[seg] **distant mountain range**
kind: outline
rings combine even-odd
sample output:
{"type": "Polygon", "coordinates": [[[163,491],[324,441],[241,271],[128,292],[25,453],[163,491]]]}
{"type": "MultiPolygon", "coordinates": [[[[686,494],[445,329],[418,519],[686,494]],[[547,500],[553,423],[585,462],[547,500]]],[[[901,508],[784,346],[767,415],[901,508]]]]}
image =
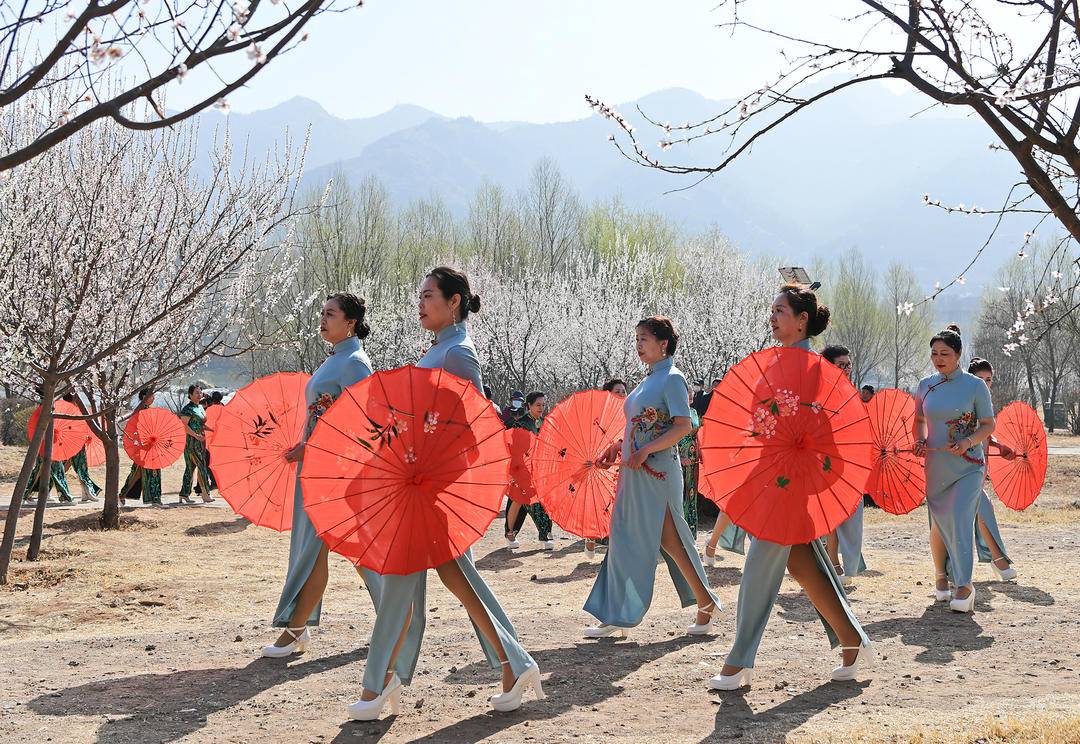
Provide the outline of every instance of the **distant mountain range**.
{"type": "MultiPolygon", "coordinates": [[[[879,266],[897,257],[909,263],[927,285],[953,278],[991,231],[992,219],[945,214],[921,204],[924,192],[951,204],[998,206],[1019,173],[1011,157],[987,149],[993,135],[980,122],[938,109],[922,112],[928,102],[914,94],[898,95],[881,85],[865,84],[823,101],[766,136],[733,167],[688,190],[664,194],[692,181],[639,167],[624,160],[606,140],[614,125],[594,115],[571,122],[536,124],[516,122],[483,123],[467,118],[451,119],[417,106],[401,105],[372,118],[340,119],[301,96],[265,111],[229,115],[228,124],[235,144],[246,142],[256,155],[282,142],[287,129],[298,145],[310,125],[311,135],[305,183],[318,187],[338,171],[353,181],[372,173],[385,184],[397,205],[437,193],[456,214],[464,214],[476,187],[488,179],[513,191],[523,186],[534,163],[544,156],[553,158],[586,201],[620,194],[628,206],[659,211],[691,233],[715,225],[746,249],[804,263],[815,253],[833,253],[856,245],[879,266]]],[[[687,89],[668,89],[618,107],[627,118],[637,119],[636,105],[657,121],[694,121],[717,113],[730,103],[709,100],[687,89]]],[[[994,245],[954,300],[964,306],[964,292],[973,300],[980,287],[1019,244],[1029,222],[1009,219],[994,245]]],[[[703,165],[718,162],[725,142],[716,136],[663,153],[673,161],[703,165]]],[[[211,112],[200,117],[201,146],[209,149],[224,120],[211,112]]],[[[661,138],[643,123],[637,128],[648,147],[661,138]]]]}

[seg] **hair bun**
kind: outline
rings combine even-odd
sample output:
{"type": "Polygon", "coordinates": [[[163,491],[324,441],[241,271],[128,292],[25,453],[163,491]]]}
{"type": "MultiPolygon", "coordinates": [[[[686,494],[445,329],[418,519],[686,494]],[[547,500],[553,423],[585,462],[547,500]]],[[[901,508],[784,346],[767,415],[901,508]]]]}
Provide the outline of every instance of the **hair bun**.
{"type": "Polygon", "coordinates": [[[468,302],[468,310],[473,313],[479,312],[481,308],[481,301],[479,295],[473,294],[470,298],[468,302]]]}
{"type": "Polygon", "coordinates": [[[831,317],[831,310],[825,305],[818,305],[815,318],[811,318],[808,328],[808,336],[815,337],[824,332],[828,327],[831,317]]]}
{"type": "Polygon", "coordinates": [[[946,326],[946,330],[951,331],[958,335],[962,335],[960,327],[955,323],[951,323],[946,326]]]}
{"type": "Polygon", "coordinates": [[[359,340],[363,340],[369,336],[371,332],[370,326],[364,321],[357,322],[355,329],[355,335],[359,340]]]}

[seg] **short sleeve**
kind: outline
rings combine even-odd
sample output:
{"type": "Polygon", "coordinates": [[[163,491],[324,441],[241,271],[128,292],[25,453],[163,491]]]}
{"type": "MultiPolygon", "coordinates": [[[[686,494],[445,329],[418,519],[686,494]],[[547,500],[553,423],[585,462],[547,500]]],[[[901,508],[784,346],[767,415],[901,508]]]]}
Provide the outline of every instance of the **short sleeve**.
{"type": "Polygon", "coordinates": [[[454,375],[471,382],[480,393],[484,395],[482,377],[479,359],[473,350],[466,346],[458,345],[448,350],[444,359],[444,369],[454,375]]]}
{"type": "Polygon", "coordinates": [[[917,387],[915,397],[915,413],[916,417],[925,417],[924,408],[924,401],[926,393],[926,380],[922,380],[917,387]]]}
{"type": "Polygon", "coordinates": [[[369,365],[362,359],[352,356],[347,359],[339,379],[339,384],[343,392],[347,388],[371,375],[372,371],[369,365]]]}
{"type": "Polygon", "coordinates": [[[684,377],[680,374],[671,374],[665,382],[664,387],[664,404],[667,409],[669,417],[673,418],[680,417],[691,418],[691,409],[689,403],[689,388],[684,377]]]}
{"type": "Polygon", "coordinates": [[[979,420],[994,417],[994,412],[991,393],[989,389],[983,381],[979,378],[974,399],[974,413],[979,420]]]}

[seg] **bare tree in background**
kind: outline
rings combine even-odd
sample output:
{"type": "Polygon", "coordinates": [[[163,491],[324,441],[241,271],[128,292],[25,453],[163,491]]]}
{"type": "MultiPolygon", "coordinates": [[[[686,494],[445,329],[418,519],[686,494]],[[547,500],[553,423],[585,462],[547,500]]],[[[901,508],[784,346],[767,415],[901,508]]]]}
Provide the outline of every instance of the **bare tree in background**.
{"type": "Polygon", "coordinates": [[[132,130],[149,130],[172,126],[209,107],[228,108],[227,96],[247,83],[271,61],[307,38],[304,28],[311,19],[324,12],[339,12],[363,4],[354,0],[308,0],[288,4],[277,0],[189,1],[178,3],[165,0],[41,0],[0,3],[0,109],[14,105],[30,107],[36,121],[32,128],[0,132],[0,174],[48,150],[97,120],[107,119],[132,130]],[[180,111],[165,112],[167,90],[186,81],[208,94],[180,111]]]}
{"type": "MultiPolygon", "coordinates": [[[[275,249],[286,234],[299,163],[289,157],[264,165],[247,164],[235,172],[226,147],[211,177],[201,183],[190,176],[195,158],[191,128],[138,135],[100,122],[41,154],[0,186],[0,316],[0,377],[18,384],[25,393],[39,388],[43,410],[14,487],[0,550],[0,584],[5,582],[21,501],[44,429],[52,419],[52,400],[81,383],[98,400],[92,416],[114,415],[127,390],[171,374],[228,345],[228,340],[246,332],[241,319],[250,314],[257,286],[285,286],[288,272],[268,273],[258,259],[275,249]]],[[[115,425],[103,437],[113,474],[118,466],[115,425]]],[[[5,126],[18,127],[26,111],[5,110],[5,126]]],[[[106,515],[115,504],[115,478],[106,483],[106,515]]]]}
{"type": "Polygon", "coordinates": [[[578,223],[581,215],[581,207],[579,197],[552,159],[545,158],[535,163],[528,184],[521,197],[530,243],[533,249],[538,251],[549,267],[555,267],[565,261],[577,238],[578,223]]]}
{"type": "MultiPolygon", "coordinates": [[[[1048,219],[1055,218],[1069,234],[1057,249],[1064,254],[1080,236],[1080,148],[1076,147],[1080,123],[1080,5],[1074,0],[893,0],[852,0],[854,11],[836,33],[857,41],[852,46],[837,38],[807,39],[798,29],[764,28],[746,16],[753,0],[726,0],[720,4],[729,14],[721,27],[728,31],[758,33],[786,43],[781,74],[708,119],[676,126],[658,123],[679,112],[640,113],[660,139],[656,155],[645,143],[645,137],[621,113],[594,97],[585,96],[590,105],[620,126],[622,137],[611,137],[624,156],[643,166],[704,179],[718,173],[765,142],[768,134],[820,101],[868,81],[897,80],[927,96],[929,104],[961,108],[983,121],[995,137],[992,149],[1009,154],[1018,164],[1020,180],[995,208],[951,206],[928,194],[923,199],[929,206],[961,213],[987,215],[998,221],[1006,213],[1030,214],[1033,226],[1018,250],[1022,255],[1031,236],[1048,219]],[[726,147],[718,163],[679,163],[668,152],[706,137],[725,138],[726,147]]],[[[1027,300],[1053,324],[1062,320],[1075,306],[1048,304],[1041,293],[1050,285],[1041,282],[1027,300]]],[[[1022,329],[1008,333],[1005,350],[1008,354],[1033,337],[1022,329]]],[[[955,284],[964,282],[964,270],[926,296],[915,304],[925,303],[955,284]]],[[[991,239],[972,258],[974,264],[991,239]]]]}

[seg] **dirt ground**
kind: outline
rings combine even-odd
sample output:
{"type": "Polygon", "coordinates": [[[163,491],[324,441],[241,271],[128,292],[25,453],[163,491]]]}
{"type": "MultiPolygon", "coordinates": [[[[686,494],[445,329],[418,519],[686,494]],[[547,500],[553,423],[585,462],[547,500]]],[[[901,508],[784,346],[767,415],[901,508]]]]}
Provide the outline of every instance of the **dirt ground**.
{"type": "MultiPolygon", "coordinates": [[[[10,585],[0,591],[0,742],[400,742],[819,741],[834,742],[1080,742],[1080,573],[1076,557],[1080,538],[1080,456],[1053,456],[1047,488],[1036,504],[1021,515],[999,507],[1004,537],[1021,575],[1015,583],[995,583],[987,566],[977,568],[977,613],[959,616],[932,602],[925,511],[899,517],[867,510],[865,552],[869,568],[850,595],[880,657],[869,678],[855,683],[829,683],[828,672],[838,662],[811,607],[793,582],[786,579],[761,649],[751,690],[709,694],[704,682],[719,670],[732,639],[742,557],[730,554],[709,575],[725,604],[712,637],[696,640],[683,635],[693,613],[680,609],[663,564],[658,568],[656,598],[643,624],[625,641],[585,641],[580,635],[589,618],[580,610],[599,565],[585,561],[580,541],[560,534],[555,553],[538,552],[528,539],[514,556],[504,551],[496,525],[474,549],[479,566],[542,669],[547,699],[510,714],[493,714],[487,702],[499,675],[487,667],[461,608],[430,573],[428,633],[414,684],[404,692],[402,714],[371,723],[347,723],[343,707],[358,697],[374,612],[350,564],[334,557],[321,627],[309,652],[286,661],[257,658],[258,649],[276,636],[268,627],[287,561],[288,536],[251,526],[221,504],[126,510],[121,532],[96,531],[96,510],[76,507],[50,507],[41,561],[23,562],[32,511],[24,509],[10,585]]],[[[6,502],[19,453],[0,450],[0,490],[6,502]]],[[[175,503],[180,470],[165,472],[165,501],[175,503]]]]}

